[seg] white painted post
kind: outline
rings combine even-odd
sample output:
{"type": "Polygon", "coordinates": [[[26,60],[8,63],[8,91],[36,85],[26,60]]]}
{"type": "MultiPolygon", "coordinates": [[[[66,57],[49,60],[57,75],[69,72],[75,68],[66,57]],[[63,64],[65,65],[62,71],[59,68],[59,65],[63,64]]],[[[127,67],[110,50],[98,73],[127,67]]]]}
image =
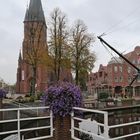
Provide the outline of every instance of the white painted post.
{"type": "Polygon", "coordinates": [[[104,132],[105,140],[109,140],[109,133],[108,120],[108,112],[104,113],[104,132]]]}
{"type": "Polygon", "coordinates": [[[18,122],[17,121],[18,125],[18,140],[20,140],[20,109],[18,108],[17,112],[17,116],[18,122]]]}
{"type": "Polygon", "coordinates": [[[73,139],[74,137],[74,118],[73,120],[74,116],[74,111],[72,111],[71,114],[71,135],[73,139]]]}
{"type": "Polygon", "coordinates": [[[51,137],[53,137],[53,129],[54,131],[53,126],[53,114],[51,109],[50,111],[50,120],[51,132],[51,137]]]}
{"type": "Polygon", "coordinates": [[[39,115],[39,109],[37,107],[37,118],[39,115]]]}
{"type": "Polygon", "coordinates": [[[135,97],[136,96],[135,93],[135,87],[133,87],[133,96],[135,97]]]}
{"type": "Polygon", "coordinates": [[[24,140],[24,135],[22,135],[22,140],[24,140]]]}
{"type": "MultiPolygon", "coordinates": [[[[37,107],[36,114],[38,118],[39,116],[39,109],[37,107]]],[[[39,126],[38,119],[37,121],[37,128],[39,126]]]]}

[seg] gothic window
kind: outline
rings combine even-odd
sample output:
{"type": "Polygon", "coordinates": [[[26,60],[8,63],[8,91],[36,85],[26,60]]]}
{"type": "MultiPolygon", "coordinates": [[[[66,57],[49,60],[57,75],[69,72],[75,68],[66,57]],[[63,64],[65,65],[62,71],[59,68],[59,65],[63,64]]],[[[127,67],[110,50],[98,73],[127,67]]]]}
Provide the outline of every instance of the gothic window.
{"type": "Polygon", "coordinates": [[[24,73],[25,75],[24,70],[22,70],[21,77],[23,81],[25,77],[24,73]]]}

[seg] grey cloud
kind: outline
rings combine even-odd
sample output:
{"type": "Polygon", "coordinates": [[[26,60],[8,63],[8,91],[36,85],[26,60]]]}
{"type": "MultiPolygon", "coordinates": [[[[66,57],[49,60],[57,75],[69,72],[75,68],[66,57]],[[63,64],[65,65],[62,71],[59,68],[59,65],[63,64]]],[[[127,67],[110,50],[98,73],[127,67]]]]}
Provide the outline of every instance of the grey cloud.
{"type": "MultiPolygon", "coordinates": [[[[140,37],[140,21],[139,17],[140,13],[139,4],[140,6],[140,0],[76,0],[72,0],[68,2],[67,0],[42,0],[45,16],[49,17],[50,12],[56,7],[60,7],[61,10],[66,13],[71,24],[77,19],[82,19],[88,27],[90,32],[99,35],[104,32],[108,29],[114,31],[104,37],[110,43],[116,46],[120,51],[125,50],[129,51],[134,48],[133,44],[139,41],[140,37]],[[120,23],[122,24],[117,25],[122,19],[124,21],[120,23]],[[128,25],[132,22],[135,22],[130,25],[128,25]],[[110,28],[115,25],[112,29],[110,28]]],[[[0,59],[6,60],[9,64],[9,66],[4,66],[0,65],[0,77],[3,77],[7,81],[14,83],[16,78],[16,73],[18,53],[22,45],[23,35],[23,22],[26,9],[27,5],[27,0],[9,0],[7,1],[1,1],[0,7],[1,11],[0,18],[0,49],[1,49],[0,54],[0,59]],[[12,75],[8,74],[12,72],[12,75]]],[[[106,64],[110,57],[99,41],[94,44],[92,48],[97,54],[98,59],[96,63],[96,70],[100,63],[106,64]],[[104,53],[104,59],[102,57],[104,53]]],[[[45,20],[48,21],[48,19],[45,20]]]]}

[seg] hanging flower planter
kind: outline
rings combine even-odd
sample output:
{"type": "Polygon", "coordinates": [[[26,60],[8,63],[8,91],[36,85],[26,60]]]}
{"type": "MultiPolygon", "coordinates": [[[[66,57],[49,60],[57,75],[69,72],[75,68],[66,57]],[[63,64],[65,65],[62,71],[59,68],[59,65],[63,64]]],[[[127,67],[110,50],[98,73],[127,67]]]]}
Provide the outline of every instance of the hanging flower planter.
{"type": "MultiPolygon", "coordinates": [[[[0,90],[0,109],[4,108],[1,106],[3,106],[2,101],[2,100],[6,95],[7,92],[5,90],[1,89],[0,90]]],[[[0,120],[4,119],[3,118],[2,116],[3,116],[2,112],[0,110],[0,120]]]]}
{"type": "Polygon", "coordinates": [[[6,97],[7,92],[3,89],[0,89],[0,99],[4,98],[5,97],[6,97]]]}
{"type": "Polygon", "coordinates": [[[80,88],[77,86],[75,86],[75,85],[68,82],[58,82],[48,88],[45,92],[45,94],[43,98],[45,104],[50,106],[50,108],[53,112],[54,117],[58,115],[62,117],[64,117],[71,114],[72,108],[75,107],[80,107],[82,104],[82,100],[80,88]]]}
{"type": "Polygon", "coordinates": [[[55,139],[60,140],[64,139],[66,140],[70,140],[70,130],[71,124],[70,119],[70,115],[73,109],[73,107],[81,107],[82,103],[82,99],[81,92],[79,87],[71,83],[67,82],[57,82],[48,88],[45,92],[45,94],[43,98],[45,105],[49,105],[51,110],[52,110],[54,116],[55,124],[54,122],[55,130],[55,139]]]}
{"type": "Polygon", "coordinates": [[[6,97],[7,92],[3,89],[0,89],[0,108],[2,108],[2,100],[5,96],[6,97]]]}

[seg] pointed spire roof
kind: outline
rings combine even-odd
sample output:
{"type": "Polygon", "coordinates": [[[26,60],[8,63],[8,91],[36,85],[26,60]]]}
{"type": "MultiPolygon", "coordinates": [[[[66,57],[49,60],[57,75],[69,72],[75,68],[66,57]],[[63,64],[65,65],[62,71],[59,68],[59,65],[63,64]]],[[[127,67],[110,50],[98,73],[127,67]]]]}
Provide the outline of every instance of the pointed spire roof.
{"type": "Polygon", "coordinates": [[[29,8],[27,8],[25,17],[24,21],[41,21],[45,22],[45,19],[43,10],[41,0],[30,0],[29,8]]]}
{"type": "Polygon", "coordinates": [[[21,51],[20,49],[19,55],[19,59],[17,60],[21,61],[22,59],[21,51]]]}
{"type": "Polygon", "coordinates": [[[22,58],[21,51],[20,49],[19,56],[20,61],[22,58]]]}

